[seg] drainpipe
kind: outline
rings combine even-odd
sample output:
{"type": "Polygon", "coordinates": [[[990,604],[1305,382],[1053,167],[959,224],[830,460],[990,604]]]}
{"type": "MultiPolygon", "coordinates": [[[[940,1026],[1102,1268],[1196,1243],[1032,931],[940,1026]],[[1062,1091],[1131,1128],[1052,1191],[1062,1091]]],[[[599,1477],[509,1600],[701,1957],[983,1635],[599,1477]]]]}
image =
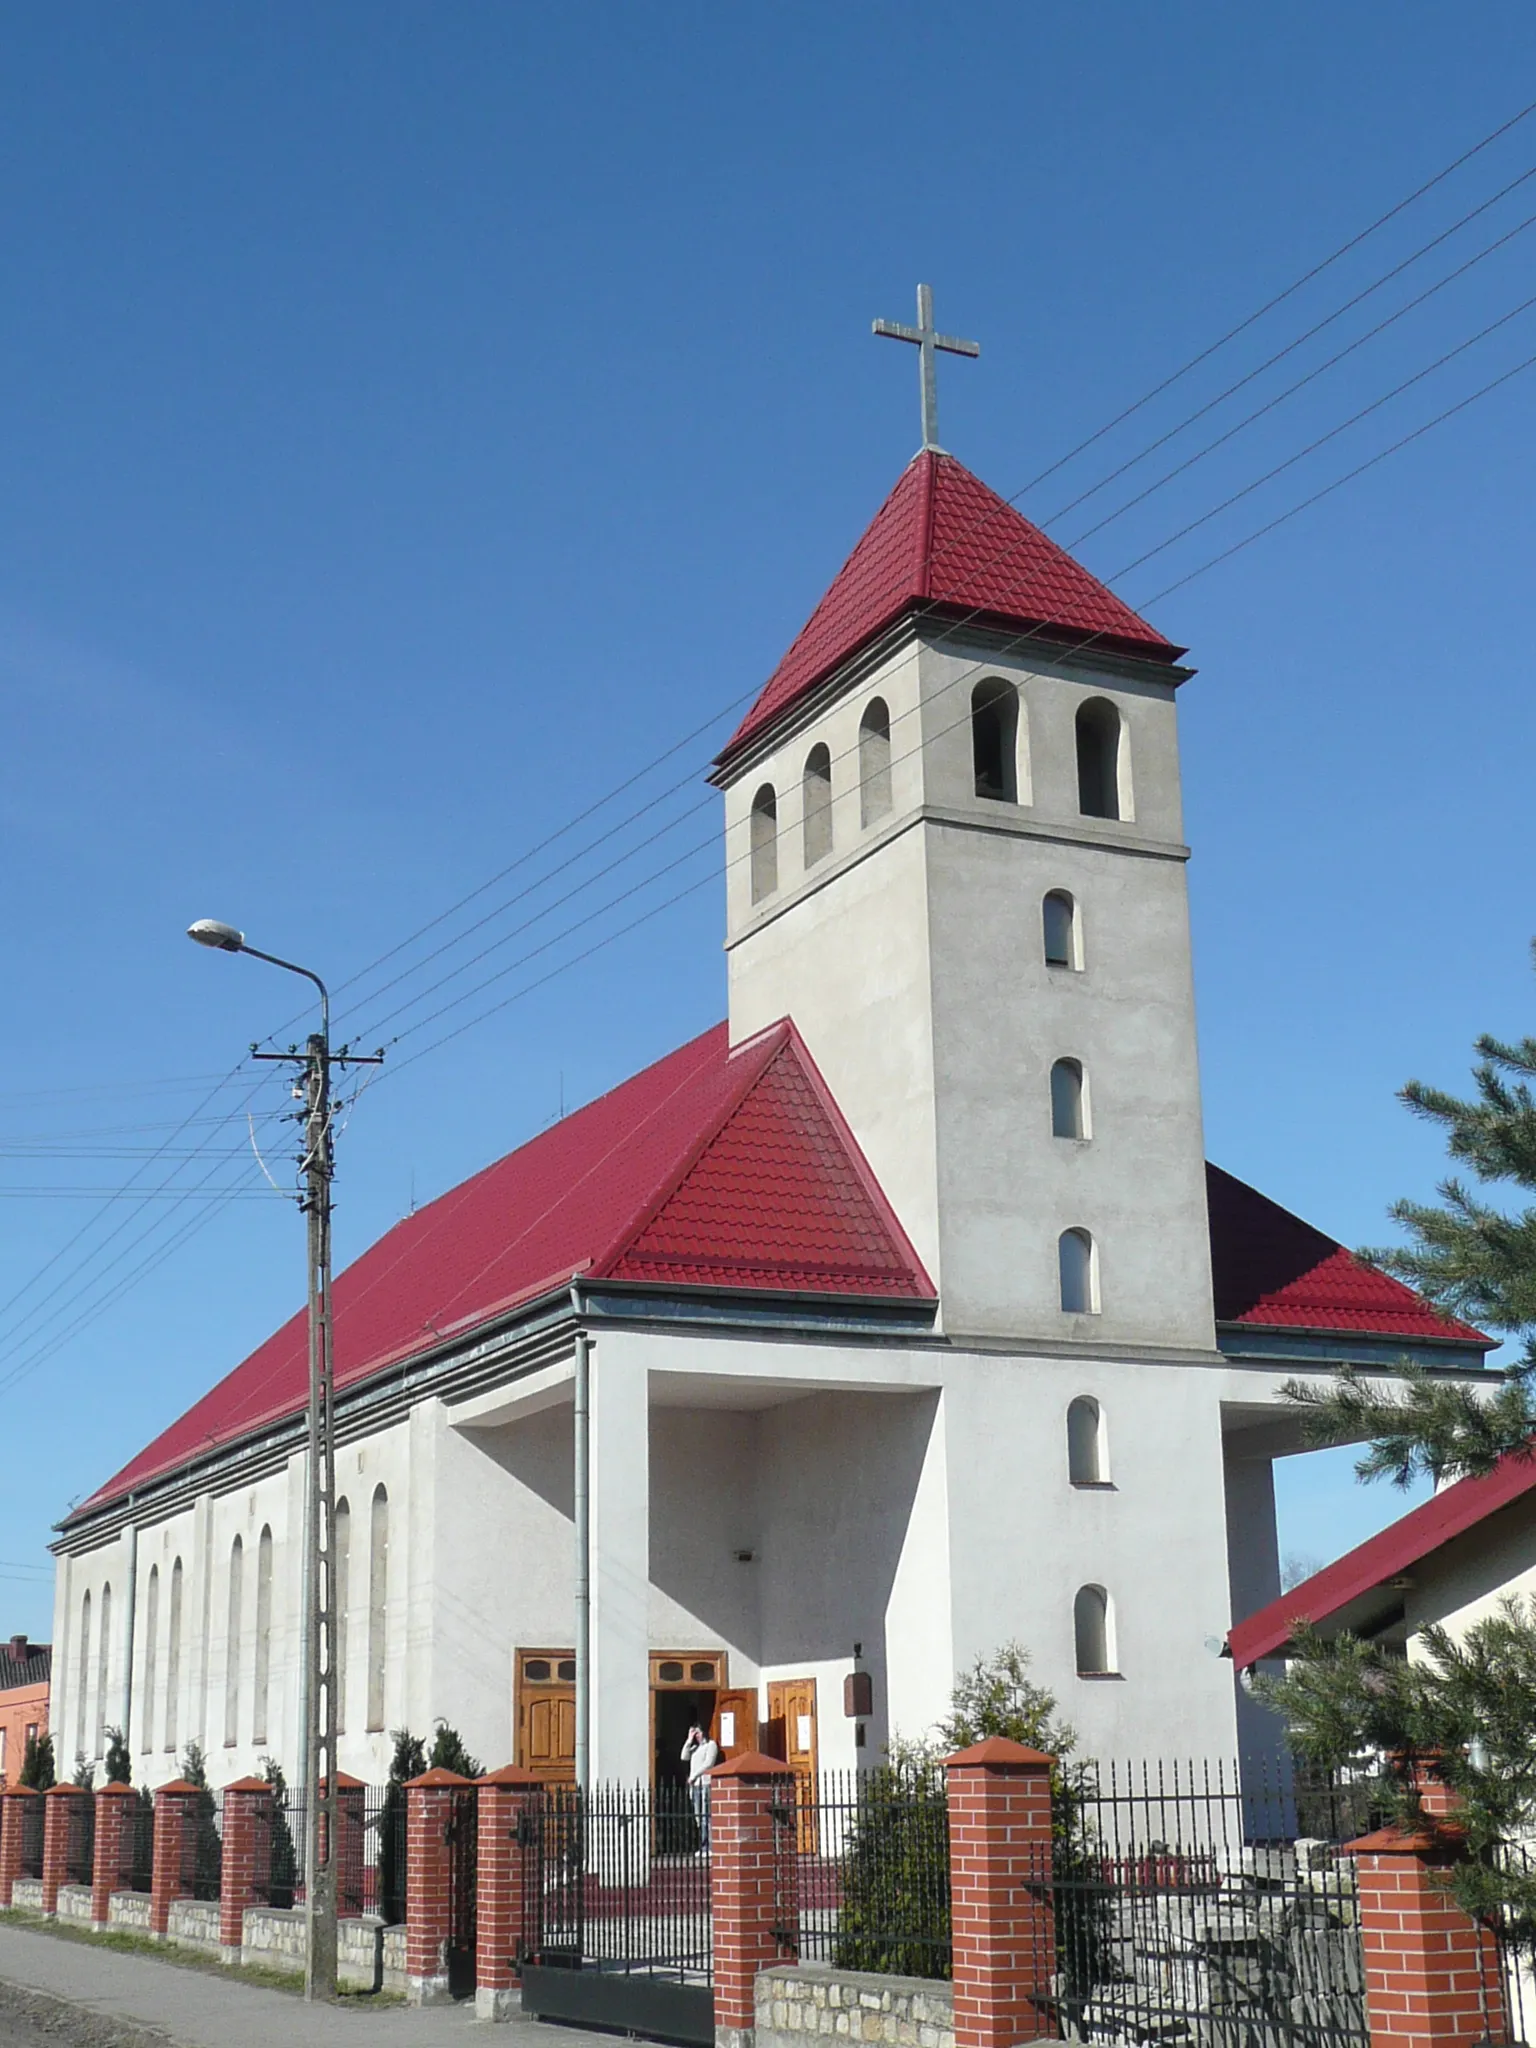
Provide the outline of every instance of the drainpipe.
{"type": "MultiPolygon", "coordinates": [[[[590,1337],[585,1330],[578,1330],[575,1338],[573,1515],[575,1534],[575,1773],[578,1789],[586,1790],[590,1780],[590,1337]]],[[[572,1286],[572,1307],[580,1314],[580,1292],[572,1286]]]]}
{"type": "Polygon", "coordinates": [[[127,1530],[128,1550],[120,1727],[124,1742],[131,1753],[133,1746],[131,1719],[133,1706],[133,1678],[134,1672],[138,1531],[136,1523],[130,1522],[127,1530]]]}

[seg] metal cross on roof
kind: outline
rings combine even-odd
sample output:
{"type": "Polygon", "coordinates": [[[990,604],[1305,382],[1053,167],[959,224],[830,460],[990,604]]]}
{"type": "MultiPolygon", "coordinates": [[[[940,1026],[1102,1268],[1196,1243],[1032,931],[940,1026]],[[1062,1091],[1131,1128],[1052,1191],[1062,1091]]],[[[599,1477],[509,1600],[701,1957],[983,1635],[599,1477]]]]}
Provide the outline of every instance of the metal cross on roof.
{"type": "Polygon", "coordinates": [[[932,288],[925,283],[917,286],[917,327],[878,319],[873,322],[873,334],[918,345],[919,355],[923,449],[938,449],[936,365],[936,350],[975,358],[980,354],[979,343],[939,334],[934,328],[932,288]]]}

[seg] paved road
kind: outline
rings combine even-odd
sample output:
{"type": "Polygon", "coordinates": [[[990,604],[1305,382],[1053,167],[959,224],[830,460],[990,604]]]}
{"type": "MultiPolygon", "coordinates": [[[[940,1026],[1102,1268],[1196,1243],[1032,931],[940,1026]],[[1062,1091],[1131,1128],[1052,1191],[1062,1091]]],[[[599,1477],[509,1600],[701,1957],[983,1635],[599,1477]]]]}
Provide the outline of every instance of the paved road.
{"type": "Polygon", "coordinates": [[[353,1998],[333,2007],[307,2006],[293,1994],[245,1983],[234,1973],[212,1973],[12,1925],[0,1925],[0,2048],[276,2048],[427,2048],[515,2048],[616,2048],[612,2038],[520,2019],[498,2028],[476,2027],[472,2004],[417,2011],[353,1998]]]}

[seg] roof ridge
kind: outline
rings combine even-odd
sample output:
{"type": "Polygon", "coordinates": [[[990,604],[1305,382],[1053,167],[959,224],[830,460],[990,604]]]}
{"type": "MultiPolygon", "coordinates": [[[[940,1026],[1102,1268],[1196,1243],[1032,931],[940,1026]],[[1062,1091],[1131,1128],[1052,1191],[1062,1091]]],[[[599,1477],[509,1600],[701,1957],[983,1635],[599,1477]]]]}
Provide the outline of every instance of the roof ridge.
{"type": "Polygon", "coordinates": [[[695,1138],[679,1161],[674,1163],[608,1247],[594,1258],[590,1271],[595,1278],[609,1274],[690,1177],[696,1166],[767,1071],[783,1045],[784,1020],[778,1021],[726,1057],[744,1056],[743,1075],[727,1096],[718,1114],[695,1138]]]}

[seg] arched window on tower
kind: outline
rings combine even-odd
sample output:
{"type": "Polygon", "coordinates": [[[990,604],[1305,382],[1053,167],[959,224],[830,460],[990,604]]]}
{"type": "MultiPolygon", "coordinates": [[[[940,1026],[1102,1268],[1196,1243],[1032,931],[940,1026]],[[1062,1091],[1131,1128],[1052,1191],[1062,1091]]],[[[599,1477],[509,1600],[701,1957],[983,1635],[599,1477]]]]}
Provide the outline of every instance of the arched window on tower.
{"type": "Polygon", "coordinates": [[[1019,749],[1020,704],[1016,687],[1000,679],[992,678],[976,684],[971,696],[971,723],[975,796],[1014,804],[1020,800],[1019,749]]]}
{"type": "Polygon", "coordinates": [[[803,865],[808,869],[831,853],[833,845],[831,759],[829,749],[825,744],[817,744],[807,757],[802,779],[803,823],[803,865]]]}
{"type": "Polygon", "coordinates": [[[1059,1241],[1060,1306],[1063,1312],[1071,1314],[1098,1313],[1098,1281],[1096,1253],[1092,1237],[1086,1230],[1074,1227],[1062,1232],[1059,1241]]]}
{"type": "Polygon", "coordinates": [[[234,1746],[238,1739],[238,1730],[243,1588],[243,1544],[240,1536],[236,1534],[231,1547],[228,1592],[224,1744],[234,1746]]]}
{"type": "Polygon", "coordinates": [[[94,1729],[94,1747],[91,1754],[96,1757],[104,1756],[106,1745],[105,1729],[109,1695],[111,1638],[111,1586],[106,1584],[101,1593],[94,1729]]]}
{"type": "Polygon", "coordinates": [[[343,1496],[337,1501],[334,1518],[335,1562],[335,1632],[336,1654],[335,1723],[337,1735],[346,1733],[347,1674],[348,1668],[348,1631],[350,1584],[351,1519],[349,1501],[343,1496]]]}
{"type": "Polygon", "coordinates": [[[1085,1077],[1081,1062],[1073,1058],[1065,1057],[1054,1062],[1049,1075],[1053,1137],[1082,1141],[1089,1136],[1085,1077]]]}
{"type": "Polygon", "coordinates": [[[141,1752],[150,1752],[153,1747],[157,1686],[158,1638],[160,1577],[158,1565],[152,1565],[147,1580],[144,1628],[145,1642],[143,1699],[141,1729],[141,1752]]]}
{"type": "Polygon", "coordinates": [[[389,1519],[387,1491],[382,1484],[376,1488],[372,1500],[370,1522],[370,1545],[367,1727],[369,1731],[383,1730],[385,1723],[385,1689],[387,1666],[387,1618],[389,1519]]]}
{"type": "Polygon", "coordinates": [[[1079,925],[1074,898],[1067,891],[1053,890],[1045,895],[1042,906],[1044,957],[1048,966],[1078,970],[1082,966],[1079,925]]]}
{"type": "Polygon", "coordinates": [[[270,1640],[272,1620],[273,1541],[270,1526],[263,1526],[259,1537],[257,1566],[255,1664],[251,1739],[253,1744],[266,1743],[268,1736],[270,1661],[270,1640]]]}
{"type": "Polygon", "coordinates": [[[1081,1676],[1113,1675],[1117,1672],[1112,1607],[1108,1594],[1102,1586],[1089,1584],[1080,1588],[1075,1598],[1073,1616],[1077,1673],[1081,1676]]]}
{"type": "Polygon", "coordinates": [[[76,1751],[79,1756],[84,1757],[88,1724],[88,1703],[92,1600],[88,1589],[82,1599],[77,1682],[76,1723],[76,1751]]]}
{"type": "Polygon", "coordinates": [[[860,719],[858,750],[859,761],[861,826],[866,828],[886,815],[891,810],[891,751],[889,710],[884,700],[876,696],[866,707],[860,719]]]}
{"type": "Polygon", "coordinates": [[[1079,1396],[1070,1403],[1067,1413],[1067,1441],[1070,1484],[1076,1487],[1099,1487],[1109,1485],[1109,1473],[1105,1421],[1099,1401],[1090,1396],[1079,1396]]]}
{"type": "Polygon", "coordinates": [[[178,1717],[182,1636],[183,1586],[183,1565],[179,1556],[174,1560],[171,1577],[169,1605],[164,1749],[169,1753],[175,1753],[178,1743],[178,1717]]]}
{"type": "Polygon", "coordinates": [[[1122,744],[1121,719],[1115,707],[1105,699],[1090,699],[1079,707],[1076,718],[1076,740],[1080,813],[1085,816],[1118,821],[1122,817],[1120,756],[1122,744]]]}
{"type": "Polygon", "coordinates": [[[764,784],[752,800],[750,820],[750,854],[751,900],[756,905],[777,889],[777,808],[775,791],[771,784],[764,784]]]}

